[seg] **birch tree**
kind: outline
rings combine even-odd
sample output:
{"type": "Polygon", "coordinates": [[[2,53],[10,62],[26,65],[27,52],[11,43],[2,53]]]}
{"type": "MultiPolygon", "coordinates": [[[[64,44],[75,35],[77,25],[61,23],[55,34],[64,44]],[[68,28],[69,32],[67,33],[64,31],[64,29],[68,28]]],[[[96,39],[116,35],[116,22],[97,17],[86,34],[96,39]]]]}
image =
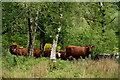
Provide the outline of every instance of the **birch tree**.
{"type": "Polygon", "coordinates": [[[51,52],[50,59],[51,61],[56,62],[56,49],[58,40],[59,34],[61,30],[61,20],[63,17],[62,12],[61,3],[59,3],[59,20],[57,30],[58,30],[56,35],[54,39],[53,38],[53,43],[51,52]]]}

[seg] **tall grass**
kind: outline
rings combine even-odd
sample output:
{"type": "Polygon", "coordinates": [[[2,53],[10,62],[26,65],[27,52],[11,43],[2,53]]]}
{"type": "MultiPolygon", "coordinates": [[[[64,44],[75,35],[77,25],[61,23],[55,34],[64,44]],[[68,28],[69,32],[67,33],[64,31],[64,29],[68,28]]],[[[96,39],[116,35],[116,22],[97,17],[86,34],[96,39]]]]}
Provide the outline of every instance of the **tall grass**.
{"type": "Polygon", "coordinates": [[[49,58],[35,58],[29,57],[31,58],[21,56],[21,57],[12,56],[11,58],[11,62],[10,64],[10,60],[8,64],[7,59],[9,57],[5,57],[2,62],[3,66],[2,67],[2,77],[7,78],[117,78],[118,76],[118,65],[117,61],[109,59],[103,59],[98,61],[94,61],[90,59],[85,59],[87,60],[82,59],[70,61],[59,60],[55,63],[50,62],[49,58]],[[12,58],[15,58],[16,61],[12,61],[12,58]],[[13,64],[14,63],[16,64],[13,64]],[[11,65],[12,64],[14,65],[11,65]]]}

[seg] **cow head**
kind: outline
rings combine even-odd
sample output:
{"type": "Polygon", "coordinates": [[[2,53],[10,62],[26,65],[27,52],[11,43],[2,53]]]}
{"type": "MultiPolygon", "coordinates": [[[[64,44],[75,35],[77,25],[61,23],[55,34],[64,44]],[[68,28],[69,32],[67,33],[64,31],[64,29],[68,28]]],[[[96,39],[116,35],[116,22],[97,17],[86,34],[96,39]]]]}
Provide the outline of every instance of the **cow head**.
{"type": "Polygon", "coordinates": [[[87,52],[91,52],[93,47],[95,46],[89,45],[85,47],[88,48],[89,51],[87,52]]]}
{"type": "Polygon", "coordinates": [[[16,45],[11,45],[10,48],[11,51],[15,52],[19,47],[16,45]]]}

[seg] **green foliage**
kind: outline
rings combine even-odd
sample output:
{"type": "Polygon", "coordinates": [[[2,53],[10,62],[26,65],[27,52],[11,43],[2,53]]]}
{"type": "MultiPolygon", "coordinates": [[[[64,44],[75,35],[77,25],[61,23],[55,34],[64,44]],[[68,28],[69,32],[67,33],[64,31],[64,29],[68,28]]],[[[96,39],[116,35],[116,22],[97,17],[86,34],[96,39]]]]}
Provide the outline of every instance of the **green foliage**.
{"type": "Polygon", "coordinates": [[[40,41],[39,40],[35,40],[34,47],[36,49],[40,49],[40,41]]]}
{"type": "Polygon", "coordinates": [[[2,70],[3,76],[5,78],[37,78],[109,78],[116,78],[118,74],[116,72],[118,67],[118,63],[116,61],[107,59],[105,60],[101,60],[96,62],[91,60],[90,58],[85,60],[86,59],[82,59],[70,61],[60,60],[58,58],[56,63],[51,62],[48,58],[42,57],[44,58],[38,58],[30,57],[20,56],[18,57],[14,55],[12,55],[8,52],[6,53],[8,55],[4,56],[3,54],[2,66],[2,70]]]}
{"type": "Polygon", "coordinates": [[[113,53],[113,49],[114,47],[118,47],[118,39],[112,27],[112,30],[110,25],[113,25],[114,22],[118,23],[114,19],[114,17],[117,17],[116,13],[116,9],[112,8],[109,7],[115,7],[117,6],[112,3],[103,3],[104,5],[101,9],[106,11],[104,12],[100,11],[100,4],[98,3],[76,3],[75,8],[76,6],[76,9],[72,9],[72,15],[68,15],[71,16],[69,19],[71,18],[71,22],[70,20],[68,24],[68,29],[64,28],[64,34],[61,34],[60,39],[62,39],[59,44],[61,44],[64,50],[66,47],[66,45],[84,46],[89,45],[93,45],[96,47],[93,50],[95,54],[104,53],[113,53]],[[102,13],[105,13],[105,15],[103,18],[102,13]],[[102,25],[101,21],[105,21],[104,22],[102,25]],[[103,28],[103,26],[106,26],[106,28],[103,28]],[[70,26],[69,23],[72,23],[70,26]],[[104,32],[101,31],[105,30],[104,31],[104,32]]]}
{"type": "Polygon", "coordinates": [[[95,63],[90,60],[92,59],[73,61],[69,61],[57,60],[57,63],[53,63],[52,65],[48,58],[38,58],[36,59],[32,57],[27,57],[23,56],[17,57],[15,55],[11,55],[9,51],[9,46],[14,42],[23,47],[26,48],[28,47],[28,24],[27,20],[30,16],[33,20],[35,16],[34,16],[36,9],[39,11],[39,21],[37,30],[36,34],[36,38],[34,48],[35,48],[39,49],[41,40],[40,42],[41,37],[45,37],[45,43],[52,43],[53,40],[57,32],[57,28],[61,25],[61,29],[60,36],[57,44],[61,46],[62,47],[60,48],[65,50],[66,46],[66,45],[83,46],[90,45],[94,45],[93,52],[94,54],[107,53],[119,52],[118,50],[114,50],[114,48],[118,47],[118,35],[116,35],[116,32],[119,32],[118,19],[118,10],[119,5],[114,3],[104,3],[103,1],[103,6],[102,8],[98,2],[84,3],[83,2],[79,3],[63,3],[65,2],[57,3],[52,2],[48,3],[26,3],[8,2],[4,3],[3,1],[2,6],[3,13],[2,20],[2,30],[5,34],[2,34],[2,57],[3,55],[2,62],[3,68],[6,72],[4,73],[10,74],[8,75],[12,76],[14,72],[19,71],[16,73],[20,72],[20,77],[21,75],[25,77],[27,76],[22,74],[24,73],[22,72],[26,71],[30,78],[30,73],[35,75],[35,77],[44,77],[61,78],[65,77],[66,78],[70,78],[68,77],[74,78],[78,77],[83,78],[89,77],[90,78],[97,78],[106,77],[106,75],[110,77],[116,77],[116,63],[112,61],[108,61],[107,63],[101,62],[95,63]],[[59,11],[60,7],[62,8],[61,13],[63,14],[63,18],[61,20],[59,16],[59,11]],[[30,10],[30,15],[29,17],[28,12],[29,8],[31,11],[30,10]],[[105,69],[101,68],[103,67],[107,67],[105,69]],[[58,25],[58,23],[59,22],[62,24],[58,25]],[[113,63],[112,67],[111,63],[113,63]],[[103,64],[103,65],[99,65],[99,64],[103,64]],[[92,68],[96,67],[96,69],[92,68]],[[108,64],[107,66],[104,65],[108,64]],[[32,68],[35,67],[35,69],[32,68]],[[108,63],[111,62],[110,64],[108,63]],[[40,74],[39,72],[40,69],[40,74]],[[37,75],[39,74],[40,76],[37,75]]]}
{"type": "Polygon", "coordinates": [[[17,33],[13,33],[9,34],[11,33],[5,33],[7,34],[2,36],[3,40],[3,47],[5,48],[9,48],[10,45],[15,42],[16,43],[19,45],[25,47],[23,48],[27,48],[27,45],[28,41],[27,43],[28,37],[29,36],[22,34],[23,35],[18,35],[21,33],[19,33],[15,32],[17,33]],[[9,37],[7,36],[10,35],[9,37]],[[11,37],[11,35],[12,35],[12,36],[11,37]]]}
{"type": "Polygon", "coordinates": [[[94,45],[95,47],[94,52],[97,53],[111,53],[113,52],[113,48],[116,46],[117,48],[118,44],[117,39],[113,30],[105,30],[105,31],[104,35],[101,31],[101,29],[97,30],[94,30],[90,29],[89,25],[88,27],[83,27],[85,28],[80,27],[76,27],[69,29],[68,30],[68,35],[67,33],[65,40],[64,38],[64,42],[65,42],[67,43],[63,46],[68,45],[74,45],[79,46],[94,45]]]}
{"type": "MultiPolygon", "coordinates": [[[[7,52],[6,55],[3,54],[2,64],[3,68],[8,68],[6,69],[13,70],[14,68],[18,68],[22,70],[28,70],[32,68],[32,66],[33,66],[39,62],[39,60],[37,60],[33,57],[27,56],[18,56],[18,57],[15,55],[13,55],[9,52],[7,52]],[[36,63],[36,61],[37,61],[37,62],[36,63]]],[[[47,59],[45,58],[41,58],[40,61],[43,61],[47,59]]],[[[41,62],[41,63],[42,63],[43,62],[41,62]]]]}
{"type": "MultiPolygon", "coordinates": [[[[116,25],[118,21],[115,21],[118,19],[113,20],[113,22],[111,23],[109,23],[113,18],[117,16],[117,12],[116,9],[109,7],[116,7],[116,5],[112,3],[103,3],[104,5],[105,6],[101,8],[103,10],[105,10],[105,17],[103,18],[101,14],[103,13],[100,10],[100,6],[99,3],[61,3],[63,18],[61,21],[61,30],[59,39],[58,44],[63,48],[61,49],[65,49],[66,45],[85,46],[90,44],[95,46],[95,50],[94,48],[95,53],[110,53],[114,50],[111,48],[118,47],[117,43],[117,39],[115,33],[116,29],[117,25],[116,25]],[[102,26],[101,21],[103,21],[103,19],[106,26],[106,28],[105,29],[100,26],[102,26]],[[96,20],[94,21],[93,22],[94,15],[96,20]],[[105,33],[102,32],[103,28],[105,31],[105,33]],[[115,25],[116,27],[111,27],[115,25]],[[68,8],[69,6],[69,10],[68,8]]],[[[57,30],[55,29],[58,27],[59,17],[59,12],[58,7],[59,9],[59,3],[25,3],[10,3],[10,5],[8,5],[12,7],[11,10],[14,10],[15,17],[17,14],[15,7],[14,9],[15,6],[20,6],[23,8],[18,7],[17,11],[21,12],[20,11],[23,10],[22,12],[24,12],[25,4],[27,7],[31,6],[30,10],[31,9],[32,10],[31,15],[34,14],[34,10],[38,8],[39,8],[40,13],[39,18],[39,24],[38,22],[39,27],[45,31],[45,42],[52,43],[52,42],[57,30]]],[[[23,19],[21,22],[21,19],[15,21],[16,25],[12,25],[11,30],[12,28],[12,30],[4,35],[3,36],[3,47],[5,48],[9,48],[9,45],[14,42],[18,43],[17,44],[26,48],[28,43],[28,34],[26,33],[28,29],[25,22],[26,22],[26,20],[23,15],[21,18],[23,19]],[[14,30],[18,30],[21,32],[14,32],[14,30]],[[19,22],[20,22],[20,24],[16,24],[19,22]]],[[[12,15],[6,12],[10,11],[7,8],[7,3],[3,3],[3,9],[5,13],[5,15],[3,15],[3,24],[5,24],[9,25],[9,23],[4,21],[8,18],[10,20],[14,19],[12,17],[10,18],[6,16],[8,15],[12,15]]],[[[35,45],[36,46],[34,47],[39,49],[40,37],[40,33],[41,34],[39,29],[37,29],[35,45]]],[[[3,30],[7,28],[3,26],[3,30]]]]}

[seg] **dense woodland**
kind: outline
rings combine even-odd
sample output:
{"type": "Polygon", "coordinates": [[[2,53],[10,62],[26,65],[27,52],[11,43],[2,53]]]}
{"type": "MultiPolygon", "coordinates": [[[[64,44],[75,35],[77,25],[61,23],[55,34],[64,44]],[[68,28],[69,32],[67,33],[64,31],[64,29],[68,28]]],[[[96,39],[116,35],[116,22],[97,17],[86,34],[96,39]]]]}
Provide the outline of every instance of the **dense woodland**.
{"type": "Polygon", "coordinates": [[[12,43],[16,43],[21,46],[25,48],[27,48],[29,44],[29,21],[28,19],[30,18],[32,22],[31,21],[31,25],[34,29],[36,26],[35,37],[35,42],[34,47],[40,49],[40,44],[45,43],[52,43],[57,31],[56,28],[59,27],[59,20],[60,22],[61,29],[58,44],[60,47],[61,45],[61,49],[65,49],[66,45],[85,46],[90,44],[95,46],[94,52],[97,53],[111,53],[115,50],[113,48],[119,47],[118,46],[118,34],[119,30],[118,19],[118,14],[119,8],[118,3],[113,3],[103,2],[102,4],[98,2],[94,3],[93,2],[89,3],[82,3],[84,2],[78,3],[63,3],[65,2],[59,3],[21,3],[23,2],[18,3],[14,2],[15,3],[9,2],[5,2],[7,3],[2,3],[2,14],[3,12],[2,19],[2,29],[3,45],[3,49],[7,50],[12,43]],[[60,19],[59,16],[59,12],[60,12],[59,8],[62,8],[61,12],[64,18],[60,19]],[[37,10],[38,12],[38,21],[35,21],[37,10]],[[37,25],[34,24],[36,23],[37,25]]]}
{"type": "MultiPolygon", "coordinates": [[[[119,19],[118,14],[120,10],[120,3],[118,2],[66,2],[33,2],[35,3],[29,2],[3,2],[2,5],[2,54],[4,59],[3,60],[3,67],[7,67],[9,69],[12,65],[12,68],[16,64],[18,65],[19,63],[15,63],[14,59],[18,60],[18,62],[22,63],[17,58],[13,56],[11,58],[7,58],[12,54],[10,54],[9,49],[10,45],[15,44],[15,43],[21,47],[25,48],[29,48],[29,52],[30,54],[30,49],[34,48],[44,50],[45,43],[46,44],[53,44],[53,40],[56,38],[56,34],[59,34],[57,45],[58,46],[59,46],[61,50],[65,50],[67,45],[82,46],[90,45],[94,45],[93,51],[94,55],[99,54],[108,53],[106,54],[116,53],[118,52],[119,42],[120,28],[118,24],[119,19]],[[8,59],[12,59],[10,61],[14,63],[10,64],[5,62],[9,61],[8,59]],[[62,28],[61,29],[58,33],[58,28],[62,28]]],[[[69,64],[70,62],[66,63],[58,61],[61,64],[69,64]]],[[[28,61],[29,60],[21,57],[20,60],[24,60],[28,61]]],[[[34,65],[33,64],[29,62],[28,63],[30,63],[32,67],[34,65]]],[[[4,77],[10,77],[12,76],[8,76],[4,75],[4,77]]],[[[61,66],[58,63],[57,64],[57,66],[61,66]]],[[[45,78],[44,74],[41,76],[45,78]]],[[[41,59],[42,61],[47,59],[41,59]]],[[[87,76],[85,77],[91,77],[89,76],[91,75],[87,76]]],[[[61,76],[56,76],[57,78],[61,76]]],[[[50,77],[51,76],[46,76],[46,77],[50,77]]],[[[99,77],[103,77],[101,76],[96,76],[99,77]]],[[[67,76],[63,76],[61,77],[65,77],[67,76]]],[[[77,76],[75,77],[79,77],[81,76],[77,76]]],[[[110,74],[109,77],[111,76],[110,74]]],[[[117,76],[112,76],[115,77],[117,76]]]]}

